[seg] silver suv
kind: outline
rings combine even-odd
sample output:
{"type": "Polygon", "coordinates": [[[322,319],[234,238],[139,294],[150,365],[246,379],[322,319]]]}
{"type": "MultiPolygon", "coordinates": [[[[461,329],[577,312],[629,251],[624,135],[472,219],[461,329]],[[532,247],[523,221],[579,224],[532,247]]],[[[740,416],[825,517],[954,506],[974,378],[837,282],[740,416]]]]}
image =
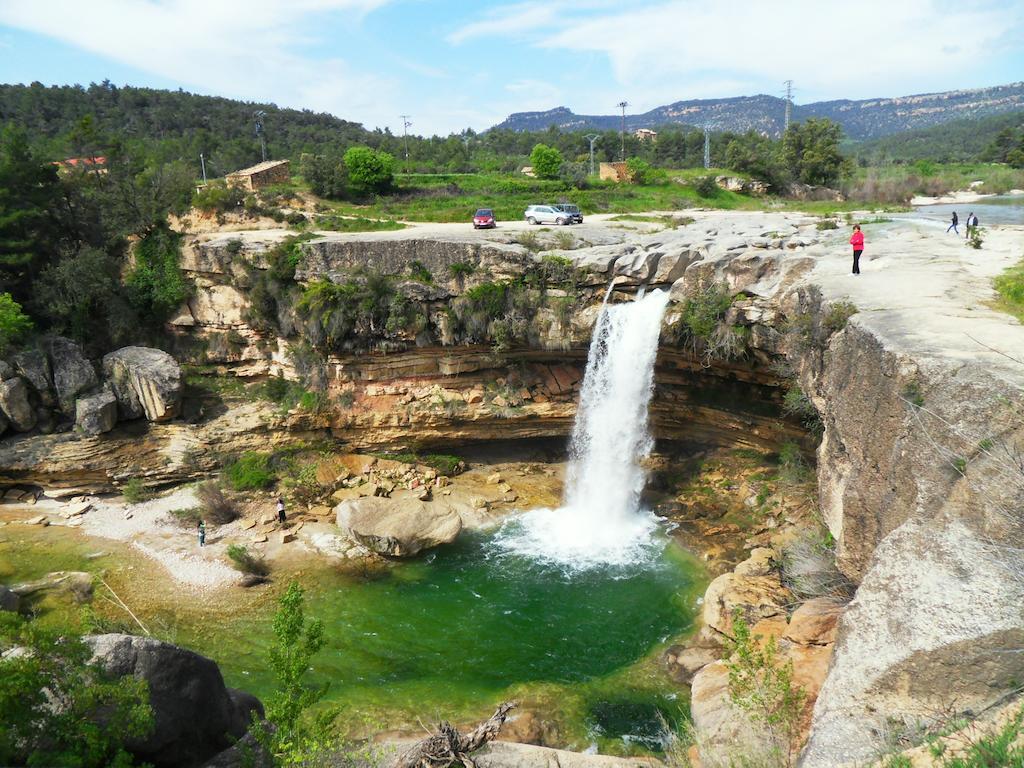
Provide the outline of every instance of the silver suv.
{"type": "Polygon", "coordinates": [[[524,218],[530,224],[553,223],[559,225],[568,225],[571,221],[571,215],[550,205],[529,205],[524,213],[524,218]]]}
{"type": "Polygon", "coordinates": [[[569,215],[570,219],[570,223],[583,223],[583,217],[579,208],[579,207],[573,204],[553,204],[552,207],[569,215]]]}

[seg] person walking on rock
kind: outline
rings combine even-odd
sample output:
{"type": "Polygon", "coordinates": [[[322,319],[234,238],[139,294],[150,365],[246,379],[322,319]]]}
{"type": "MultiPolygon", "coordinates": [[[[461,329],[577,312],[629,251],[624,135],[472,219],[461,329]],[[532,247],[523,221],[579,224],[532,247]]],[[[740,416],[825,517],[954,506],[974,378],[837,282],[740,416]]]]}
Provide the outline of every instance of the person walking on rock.
{"type": "Polygon", "coordinates": [[[277,511],[278,519],[279,523],[284,524],[286,520],[285,506],[282,498],[278,496],[277,503],[277,511]]]}
{"type": "Polygon", "coordinates": [[[958,224],[959,220],[956,211],[952,211],[951,224],[947,229],[947,235],[950,230],[952,230],[958,235],[959,233],[958,228],[958,224]]]}
{"type": "Polygon", "coordinates": [[[859,261],[864,248],[864,236],[859,225],[854,225],[852,235],[849,241],[853,249],[853,261],[852,274],[856,275],[860,275],[859,261]]]}
{"type": "Polygon", "coordinates": [[[205,546],[206,529],[205,521],[201,520],[198,524],[198,540],[200,548],[205,546]]]}

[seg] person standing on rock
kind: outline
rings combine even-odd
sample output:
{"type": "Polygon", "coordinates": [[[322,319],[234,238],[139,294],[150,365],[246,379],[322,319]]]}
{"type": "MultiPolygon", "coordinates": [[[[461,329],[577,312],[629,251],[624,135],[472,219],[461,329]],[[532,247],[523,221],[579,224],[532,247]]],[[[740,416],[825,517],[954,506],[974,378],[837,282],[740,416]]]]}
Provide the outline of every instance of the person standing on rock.
{"type": "Polygon", "coordinates": [[[282,498],[278,496],[277,501],[277,511],[278,519],[279,523],[284,524],[286,520],[285,506],[282,498]]]}
{"type": "Polygon", "coordinates": [[[205,522],[206,521],[200,520],[198,524],[198,540],[200,548],[205,546],[206,529],[205,522]]]}
{"type": "Polygon", "coordinates": [[[947,229],[947,235],[950,230],[952,230],[958,235],[959,233],[958,228],[958,224],[959,220],[956,211],[952,211],[951,224],[947,229]]]}
{"type": "Polygon", "coordinates": [[[864,236],[859,225],[854,225],[853,229],[853,233],[849,241],[853,249],[853,261],[852,274],[856,275],[860,275],[859,261],[864,248],[864,236]]]}
{"type": "Polygon", "coordinates": [[[972,229],[972,221],[974,217],[974,213],[970,212],[966,220],[965,235],[966,240],[970,238],[972,229]]]}

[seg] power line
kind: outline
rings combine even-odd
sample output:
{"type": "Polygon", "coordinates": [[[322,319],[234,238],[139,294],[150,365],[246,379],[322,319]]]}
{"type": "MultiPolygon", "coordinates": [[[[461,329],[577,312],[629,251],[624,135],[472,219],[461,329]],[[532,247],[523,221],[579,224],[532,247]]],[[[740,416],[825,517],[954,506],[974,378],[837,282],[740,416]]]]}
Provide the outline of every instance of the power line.
{"type": "Polygon", "coordinates": [[[590,163],[589,172],[592,177],[595,173],[594,154],[594,143],[601,138],[599,134],[588,134],[584,136],[590,142],[590,163]]]}
{"type": "Polygon", "coordinates": [[[629,104],[627,101],[622,101],[616,105],[621,108],[622,112],[621,131],[621,161],[625,163],[625,145],[624,141],[625,133],[625,111],[629,104]]]}
{"type": "Polygon", "coordinates": [[[404,151],[405,157],[406,173],[409,173],[409,161],[408,138],[407,129],[413,124],[409,121],[410,115],[399,115],[402,119],[403,123],[404,151]]]}
{"type": "Polygon", "coordinates": [[[266,116],[265,111],[261,110],[253,112],[253,116],[255,124],[255,131],[257,136],[260,140],[261,148],[262,161],[267,162],[267,155],[264,131],[264,125],[263,121],[266,116]]]}
{"type": "Polygon", "coordinates": [[[784,81],[784,85],[786,86],[785,95],[785,107],[784,132],[788,130],[791,122],[792,102],[793,81],[792,79],[784,81]]]}
{"type": "Polygon", "coordinates": [[[704,165],[705,169],[710,169],[710,128],[706,124],[704,127],[704,165]]]}

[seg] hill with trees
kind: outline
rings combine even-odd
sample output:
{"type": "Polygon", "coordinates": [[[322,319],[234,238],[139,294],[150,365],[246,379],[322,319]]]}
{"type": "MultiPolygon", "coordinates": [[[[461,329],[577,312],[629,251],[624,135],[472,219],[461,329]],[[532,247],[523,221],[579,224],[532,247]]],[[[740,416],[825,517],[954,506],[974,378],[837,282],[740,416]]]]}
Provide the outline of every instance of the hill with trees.
{"type": "Polygon", "coordinates": [[[959,119],[940,125],[900,133],[870,141],[849,143],[843,147],[853,157],[870,165],[876,165],[896,161],[913,162],[923,160],[942,163],[988,161],[1007,162],[1007,155],[1014,147],[1013,136],[1024,131],[1024,109],[1017,111],[984,117],[959,119]],[[1006,152],[1001,153],[992,146],[1002,134],[1009,143],[1006,152]]]}
{"type": "MultiPolygon", "coordinates": [[[[839,124],[851,139],[867,139],[948,122],[960,118],[978,118],[1024,108],[1024,81],[1009,85],[889,98],[826,101],[792,106],[792,120],[802,121],[812,118],[827,118],[839,124]]],[[[762,94],[758,96],[680,101],[653,109],[645,113],[626,116],[626,130],[674,125],[708,126],[717,131],[746,132],[752,130],[772,136],[780,136],[784,130],[785,99],[762,94]]],[[[533,132],[551,126],[570,131],[617,129],[621,123],[621,115],[577,115],[564,106],[548,111],[514,113],[495,128],[533,132]]]]}

